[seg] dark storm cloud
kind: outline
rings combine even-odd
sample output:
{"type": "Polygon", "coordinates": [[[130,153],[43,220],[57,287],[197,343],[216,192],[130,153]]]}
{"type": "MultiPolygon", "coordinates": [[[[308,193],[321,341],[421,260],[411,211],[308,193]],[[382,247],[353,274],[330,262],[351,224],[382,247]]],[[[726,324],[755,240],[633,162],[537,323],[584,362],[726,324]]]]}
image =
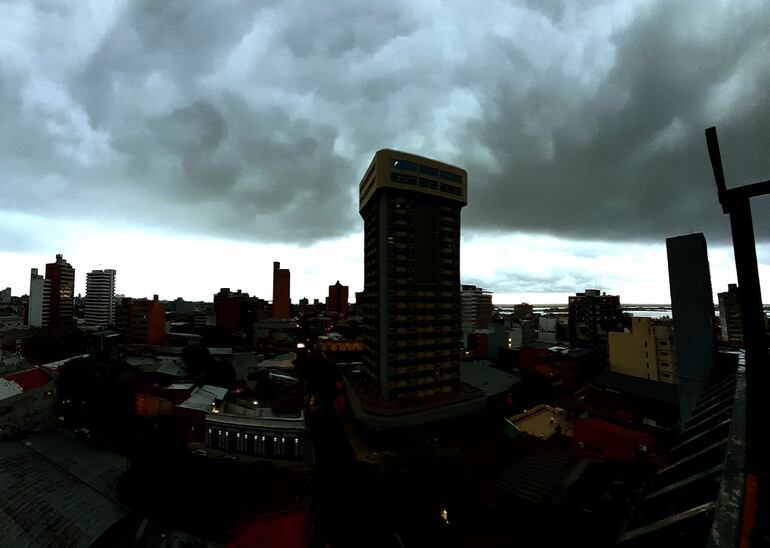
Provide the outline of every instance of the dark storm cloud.
{"type": "MultiPolygon", "coordinates": [[[[520,96],[504,85],[488,99],[494,108],[485,109],[486,116],[470,130],[480,137],[501,165],[492,173],[482,162],[471,164],[473,174],[485,174],[489,182],[474,195],[475,207],[467,209],[471,224],[494,227],[517,225],[533,230],[580,237],[616,239],[630,238],[655,239],[691,231],[705,231],[718,239],[728,235],[728,225],[719,208],[704,139],[704,127],[717,123],[729,182],[742,184],[770,176],[770,95],[770,63],[763,53],[770,44],[769,9],[761,4],[747,10],[701,6],[705,14],[712,10],[712,17],[694,16],[699,7],[678,2],[660,2],[611,40],[615,50],[615,63],[594,94],[571,109],[562,106],[580,86],[568,80],[553,80],[520,96]],[[722,87],[742,75],[749,75],[742,83],[743,89],[730,89],[721,106],[717,98],[722,87]]],[[[770,239],[770,209],[758,201],[755,216],[758,234],[770,239]]]]}
{"type": "MultiPolygon", "coordinates": [[[[0,11],[5,40],[0,46],[0,109],[6,129],[0,137],[0,160],[4,167],[1,209],[38,215],[112,220],[255,241],[311,242],[360,230],[355,187],[373,152],[384,147],[408,149],[467,167],[470,175],[470,204],[464,214],[465,229],[529,232],[593,239],[655,239],[696,229],[724,238],[727,224],[718,208],[703,138],[704,127],[718,124],[729,181],[739,184],[770,178],[770,60],[769,8],[759,1],[716,5],[700,2],[619,3],[615,4],[544,2],[469,4],[447,3],[441,10],[421,3],[281,3],[131,2],[115,7],[99,3],[51,10],[46,3],[4,3],[0,11]]],[[[770,225],[766,201],[754,212],[759,236],[766,239],[770,225]]]]}
{"type": "Polygon", "coordinates": [[[578,288],[594,287],[596,283],[596,276],[581,274],[569,274],[552,272],[542,273],[524,273],[519,269],[513,269],[509,271],[499,272],[492,276],[483,278],[469,278],[462,282],[485,287],[494,287],[495,293],[539,293],[543,292],[560,293],[572,293],[578,288]]]}

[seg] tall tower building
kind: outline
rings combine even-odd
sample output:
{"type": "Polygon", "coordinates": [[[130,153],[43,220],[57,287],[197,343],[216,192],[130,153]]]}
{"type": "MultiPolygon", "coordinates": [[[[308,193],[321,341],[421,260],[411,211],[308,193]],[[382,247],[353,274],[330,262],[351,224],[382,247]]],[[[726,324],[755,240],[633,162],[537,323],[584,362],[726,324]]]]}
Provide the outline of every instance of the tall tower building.
{"type": "Polygon", "coordinates": [[[290,273],[289,269],[280,269],[280,262],[274,262],[273,279],[273,291],[272,314],[272,318],[280,318],[284,319],[289,318],[290,312],[290,273]]]}
{"type": "Polygon", "coordinates": [[[389,400],[427,396],[459,389],[459,353],[461,345],[461,319],[459,261],[461,208],[467,204],[467,174],[465,170],[433,160],[394,150],[380,150],[375,155],[360,184],[360,213],[364,221],[365,243],[365,269],[363,314],[364,368],[370,387],[389,400]]]}
{"type": "Polygon", "coordinates": [[[58,333],[64,330],[71,329],[75,327],[74,310],[74,291],[75,269],[64,259],[62,254],[56,254],[56,262],[46,264],[46,279],[50,280],[51,287],[50,310],[50,326],[53,331],[58,333]]]}
{"type": "Polygon", "coordinates": [[[48,327],[50,322],[51,282],[38,273],[38,268],[31,269],[30,288],[28,316],[28,325],[31,327],[48,327]]]}
{"type": "Polygon", "coordinates": [[[726,342],[732,346],[743,347],[743,325],[740,301],[740,293],[737,284],[728,284],[728,291],[719,293],[718,298],[720,317],[720,324],[722,341],[726,342]]]}
{"type": "Polygon", "coordinates": [[[348,311],[349,287],[341,284],[338,280],[336,284],[329,286],[329,294],[327,300],[327,312],[334,312],[340,315],[347,315],[348,311]]]}
{"type": "Polygon", "coordinates": [[[94,270],[86,274],[86,293],[84,314],[86,325],[105,327],[115,324],[115,280],[116,272],[113,268],[103,270],[94,270]]]}
{"type": "Polygon", "coordinates": [[[570,343],[574,346],[596,350],[605,360],[609,355],[609,333],[613,331],[623,332],[623,315],[619,296],[602,294],[601,290],[593,289],[587,289],[582,293],[578,293],[574,296],[569,297],[568,304],[570,343]]]}
{"type": "Polygon", "coordinates": [[[703,389],[706,379],[715,367],[716,348],[714,329],[714,308],[706,241],[702,232],[669,238],[666,241],[675,344],[677,348],[677,361],[681,418],[682,424],[688,419],[703,389]]]}
{"type": "Polygon", "coordinates": [[[471,333],[477,329],[487,329],[492,322],[493,314],[492,294],[488,291],[474,285],[461,285],[461,306],[462,328],[463,334],[471,333]]]}

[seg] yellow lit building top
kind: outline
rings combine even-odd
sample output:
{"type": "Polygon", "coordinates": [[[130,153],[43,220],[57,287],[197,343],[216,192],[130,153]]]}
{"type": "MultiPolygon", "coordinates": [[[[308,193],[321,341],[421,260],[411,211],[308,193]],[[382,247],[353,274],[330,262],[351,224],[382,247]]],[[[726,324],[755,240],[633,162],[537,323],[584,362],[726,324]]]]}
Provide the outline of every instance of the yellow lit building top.
{"type": "Polygon", "coordinates": [[[361,211],[378,188],[393,188],[413,191],[467,204],[467,172],[460,168],[412,154],[383,148],[376,153],[359,186],[360,196],[359,208],[361,211]]]}

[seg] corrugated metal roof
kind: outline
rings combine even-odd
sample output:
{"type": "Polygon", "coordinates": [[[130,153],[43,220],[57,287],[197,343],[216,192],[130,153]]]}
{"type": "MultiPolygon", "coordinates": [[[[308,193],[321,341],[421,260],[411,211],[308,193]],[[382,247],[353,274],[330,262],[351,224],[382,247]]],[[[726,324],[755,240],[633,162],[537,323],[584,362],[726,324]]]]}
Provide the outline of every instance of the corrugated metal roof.
{"type": "Polygon", "coordinates": [[[25,442],[3,442],[0,447],[0,546],[89,546],[105,531],[129,512],[116,501],[114,493],[118,478],[123,470],[119,463],[123,460],[110,452],[93,449],[81,440],[59,432],[52,432],[25,442]]]}
{"type": "Polygon", "coordinates": [[[203,411],[208,411],[212,404],[216,400],[223,400],[227,394],[228,389],[211,385],[203,385],[193,391],[188,399],[181,403],[178,407],[198,410],[203,411]]]}
{"type": "Polygon", "coordinates": [[[524,501],[537,504],[547,504],[553,495],[557,494],[573,468],[579,461],[571,453],[556,451],[542,451],[537,453],[526,456],[504,471],[498,482],[499,488],[504,492],[524,501]]]}

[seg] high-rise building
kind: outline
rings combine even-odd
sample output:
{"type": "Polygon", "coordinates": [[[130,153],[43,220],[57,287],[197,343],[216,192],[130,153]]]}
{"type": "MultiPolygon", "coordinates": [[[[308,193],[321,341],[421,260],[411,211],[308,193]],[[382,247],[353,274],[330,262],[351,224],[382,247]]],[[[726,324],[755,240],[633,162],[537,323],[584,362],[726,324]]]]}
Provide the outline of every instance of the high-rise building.
{"type": "Polygon", "coordinates": [[[574,346],[596,350],[605,360],[609,356],[608,344],[609,331],[623,331],[623,315],[619,296],[605,294],[595,289],[587,289],[582,293],[578,293],[574,296],[570,296],[568,302],[570,344],[574,346]]]}
{"type": "Polygon", "coordinates": [[[666,239],[674,334],[674,339],[676,344],[680,407],[682,424],[688,419],[703,389],[706,379],[714,369],[716,352],[714,329],[714,308],[706,241],[702,232],[686,235],[666,239]]]}
{"type": "Polygon", "coordinates": [[[329,285],[329,292],[327,300],[327,312],[331,313],[332,312],[345,316],[348,312],[348,304],[349,290],[348,286],[341,285],[338,280],[335,285],[329,285]]]}
{"type": "Polygon", "coordinates": [[[461,285],[461,306],[462,330],[464,334],[470,333],[477,329],[487,329],[492,322],[493,315],[492,294],[488,291],[474,285],[461,285]]]}
{"type": "Polygon", "coordinates": [[[106,269],[102,270],[94,270],[86,274],[86,292],[84,314],[86,324],[90,326],[107,327],[115,324],[115,285],[116,271],[113,269],[106,269]]]}
{"type": "Polygon", "coordinates": [[[631,321],[631,328],[624,332],[609,332],[609,363],[611,371],[650,380],[677,384],[676,363],[676,354],[671,329],[663,321],[655,322],[652,318],[644,317],[634,317],[631,321]]]}
{"type": "Polygon", "coordinates": [[[142,299],[123,298],[117,312],[118,328],[124,335],[127,343],[132,344],[159,345],[166,339],[165,327],[166,315],[165,308],[159,300],[158,295],[154,295],[152,300],[142,299]]]}
{"type": "Polygon", "coordinates": [[[221,328],[231,333],[240,332],[251,335],[255,321],[264,319],[265,313],[266,301],[254,297],[250,297],[248,293],[238,290],[234,293],[228,288],[221,288],[220,292],[214,295],[214,305],[216,326],[221,328]]]}
{"type": "Polygon", "coordinates": [[[280,318],[284,319],[289,318],[290,312],[290,273],[289,269],[280,269],[280,262],[274,262],[273,277],[273,290],[272,313],[272,318],[280,318]]]}
{"type": "Polygon", "coordinates": [[[38,273],[38,268],[31,269],[28,320],[29,327],[49,327],[50,318],[51,282],[38,273]]]}
{"type": "Polygon", "coordinates": [[[722,340],[732,346],[743,347],[743,325],[740,298],[740,292],[737,284],[728,284],[728,291],[719,293],[718,298],[720,317],[720,327],[722,340]]]}
{"type": "Polygon", "coordinates": [[[360,183],[360,213],[364,221],[365,265],[363,327],[364,349],[363,368],[370,387],[385,399],[418,398],[459,389],[459,356],[461,344],[460,268],[460,212],[467,203],[467,173],[462,169],[433,160],[394,150],[380,150],[375,155],[360,183]]]}
{"type": "Polygon", "coordinates": [[[11,300],[12,294],[11,296],[12,291],[10,287],[5,288],[7,289],[0,290],[0,304],[7,304],[11,302],[11,300]]]}
{"type": "Polygon", "coordinates": [[[75,269],[64,259],[62,254],[57,254],[55,262],[46,264],[46,271],[45,278],[50,280],[51,287],[50,310],[50,327],[56,333],[74,328],[75,324],[74,313],[74,301],[75,269]]]}

